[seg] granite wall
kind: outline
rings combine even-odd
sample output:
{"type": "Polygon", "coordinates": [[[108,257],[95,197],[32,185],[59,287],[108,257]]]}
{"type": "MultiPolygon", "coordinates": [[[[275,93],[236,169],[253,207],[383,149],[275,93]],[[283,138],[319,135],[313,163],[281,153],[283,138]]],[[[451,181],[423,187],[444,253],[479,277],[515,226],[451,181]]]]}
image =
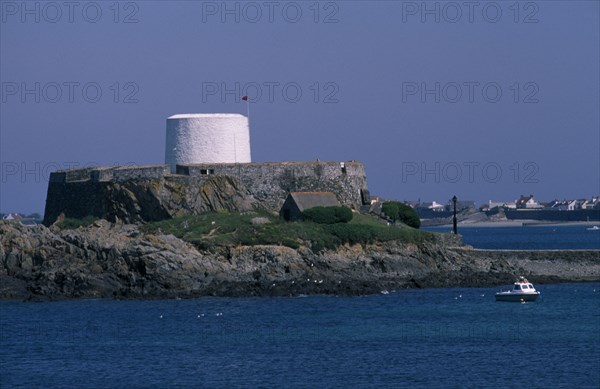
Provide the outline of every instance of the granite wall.
{"type": "Polygon", "coordinates": [[[204,177],[212,175],[224,175],[238,178],[249,190],[258,201],[265,204],[271,209],[278,210],[282,205],[289,192],[302,191],[329,191],[335,193],[341,203],[357,209],[362,203],[361,190],[367,190],[365,169],[361,162],[291,162],[269,163],[177,165],[177,174],[193,177],[204,177]]]}
{"type": "Polygon", "coordinates": [[[120,219],[129,222],[138,222],[160,220],[183,215],[218,210],[241,211],[258,208],[277,212],[290,191],[329,191],[335,193],[341,203],[356,209],[369,200],[364,166],[359,161],[345,162],[298,162],[178,165],[172,175],[170,165],[158,165],[106,168],[102,167],[59,171],[51,174],[47,195],[44,224],[52,224],[62,213],[66,217],[81,218],[89,215],[110,220],[120,219]]]}

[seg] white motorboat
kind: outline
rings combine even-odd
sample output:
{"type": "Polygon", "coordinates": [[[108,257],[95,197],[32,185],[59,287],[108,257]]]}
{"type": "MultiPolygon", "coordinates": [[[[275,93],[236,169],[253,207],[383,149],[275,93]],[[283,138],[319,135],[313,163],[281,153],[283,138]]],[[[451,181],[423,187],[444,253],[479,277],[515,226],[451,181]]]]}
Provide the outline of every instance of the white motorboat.
{"type": "Polygon", "coordinates": [[[600,230],[600,227],[595,225],[589,228],[587,228],[587,230],[592,231],[600,230]]]}
{"type": "Polygon", "coordinates": [[[535,301],[540,294],[533,286],[528,280],[523,277],[519,277],[519,278],[513,285],[513,289],[508,291],[503,291],[495,293],[496,301],[517,302],[531,302],[535,301]]]}

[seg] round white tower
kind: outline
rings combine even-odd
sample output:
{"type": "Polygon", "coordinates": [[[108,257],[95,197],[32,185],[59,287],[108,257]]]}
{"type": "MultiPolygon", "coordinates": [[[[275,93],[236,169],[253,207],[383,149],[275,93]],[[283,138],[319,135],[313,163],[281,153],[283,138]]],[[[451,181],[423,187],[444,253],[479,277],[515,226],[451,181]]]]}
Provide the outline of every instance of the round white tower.
{"type": "Polygon", "coordinates": [[[249,124],[247,116],[236,114],[179,114],[167,118],[165,163],[174,166],[178,164],[223,163],[251,163],[249,124]]]}

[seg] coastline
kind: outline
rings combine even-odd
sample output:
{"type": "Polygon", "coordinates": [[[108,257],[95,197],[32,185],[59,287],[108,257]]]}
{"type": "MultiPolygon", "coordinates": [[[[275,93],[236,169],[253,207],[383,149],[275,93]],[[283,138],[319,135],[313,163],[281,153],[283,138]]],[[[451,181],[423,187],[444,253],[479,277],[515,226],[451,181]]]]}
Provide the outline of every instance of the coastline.
{"type": "Polygon", "coordinates": [[[216,247],[210,250],[199,248],[172,235],[143,233],[138,226],[100,221],[90,226],[73,230],[39,227],[29,228],[14,224],[0,223],[0,299],[15,300],[47,300],[85,298],[141,299],[174,298],[192,298],[204,296],[248,297],[255,296],[290,296],[320,294],[337,295],[363,295],[408,288],[480,287],[512,284],[516,276],[523,275],[535,283],[584,282],[600,282],[600,251],[596,250],[477,250],[463,244],[458,237],[450,234],[434,234],[435,239],[417,244],[392,241],[367,244],[343,245],[334,250],[313,251],[306,245],[295,248],[269,245],[216,247]]]}

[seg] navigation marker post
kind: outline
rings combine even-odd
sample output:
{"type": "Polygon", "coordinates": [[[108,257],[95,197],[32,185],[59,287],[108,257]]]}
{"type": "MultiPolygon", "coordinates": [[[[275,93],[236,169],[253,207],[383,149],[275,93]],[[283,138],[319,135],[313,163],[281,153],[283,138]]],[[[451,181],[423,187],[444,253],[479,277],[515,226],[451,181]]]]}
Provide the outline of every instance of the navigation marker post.
{"type": "Polygon", "coordinates": [[[457,232],[457,222],[456,211],[456,207],[457,197],[454,195],[452,199],[453,205],[453,232],[456,236],[457,232]]]}

